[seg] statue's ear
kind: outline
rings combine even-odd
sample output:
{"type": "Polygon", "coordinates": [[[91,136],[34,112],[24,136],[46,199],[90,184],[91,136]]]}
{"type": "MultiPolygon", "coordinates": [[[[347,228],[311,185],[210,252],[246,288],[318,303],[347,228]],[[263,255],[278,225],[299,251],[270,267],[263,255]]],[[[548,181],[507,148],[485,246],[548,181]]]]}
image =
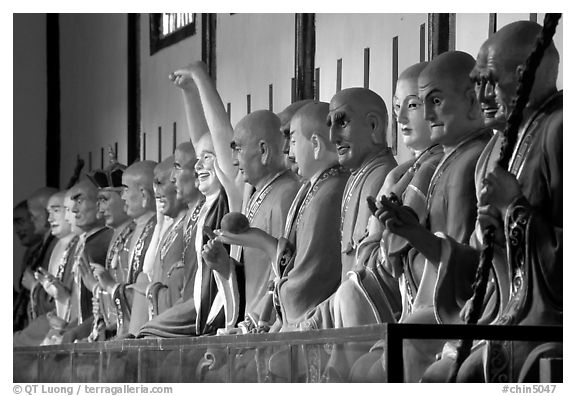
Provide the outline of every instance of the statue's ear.
{"type": "Polygon", "coordinates": [[[150,202],[150,195],[148,191],[143,187],[140,187],[139,189],[142,199],[142,207],[145,208],[147,207],[149,202],[150,202]]]}
{"type": "Polygon", "coordinates": [[[366,120],[370,127],[371,131],[371,139],[374,144],[377,145],[385,144],[385,136],[387,128],[387,120],[382,118],[380,115],[375,112],[368,112],[366,116],[366,120]]]}
{"type": "Polygon", "coordinates": [[[319,160],[322,152],[324,149],[324,144],[323,140],[319,138],[319,136],[315,133],[313,133],[310,139],[310,141],[313,147],[313,155],[315,160],[319,160]]]}
{"type": "Polygon", "coordinates": [[[270,155],[270,149],[266,141],[262,140],[260,140],[258,144],[261,157],[261,161],[262,165],[266,165],[269,161],[270,155]]]}

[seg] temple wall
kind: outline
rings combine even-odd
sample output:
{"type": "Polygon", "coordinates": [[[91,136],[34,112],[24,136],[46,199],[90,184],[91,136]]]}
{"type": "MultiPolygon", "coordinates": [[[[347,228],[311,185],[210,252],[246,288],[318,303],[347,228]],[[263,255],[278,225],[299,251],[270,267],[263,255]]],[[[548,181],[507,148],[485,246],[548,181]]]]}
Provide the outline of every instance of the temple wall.
{"type": "Polygon", "coordinates": [[[127,162],[127,141],[126,137],[127,119],[127,14],[60,14],[60,68],[61,90],[61,185],[65,186],[73,171],[77,154],[85,160],[85,170],[100,168],[103,162],[106,167],[108,159],[106,146],[118,144],[118,158],[120,162],[127,162]],[[104,148],[104,158],[102,158],[102,148],[104,148]]]}
{"type": "MultiPolygon", "coordinates": [[[[13,47],[13,124],[12,141],[13,189],[12,194],[13,206],[24,199],[37,188],[45,183],[45,157],[47,89],[46,62],[46,18],[44,14],[14,14],[13,21],[14,36],[13,47]]],[[[18,239],[14,236],[13,243],[13,257],[15,263],[19,263],[24,251],[20,245],[18,239]]],[[[19,280],[19,272],[14,270],[14,283],[19,280]]]]}
{"type": "Polygon", "coordinates": [[[140,65],[141,95],[140,100],[141,110],[141,134],[146,133],[146,154],[143,150],[144,146],[142,139],[140,157],[155,161],[159,160],[158,144],[159,140],[159,127],[161,132],[161,157],[164,158],[172,154],[174,122],[176,125],[176,142],[180,143],[188,139],[188,134],[183,104],[180,89],[174,86],[168,77],[171,72],[192,62],[201,59],[201,14],[196,15],[196,34],[185,39],[175,44],[150,55],[150,39],[149,14],[141,14],[140,21],[140,65]]]}

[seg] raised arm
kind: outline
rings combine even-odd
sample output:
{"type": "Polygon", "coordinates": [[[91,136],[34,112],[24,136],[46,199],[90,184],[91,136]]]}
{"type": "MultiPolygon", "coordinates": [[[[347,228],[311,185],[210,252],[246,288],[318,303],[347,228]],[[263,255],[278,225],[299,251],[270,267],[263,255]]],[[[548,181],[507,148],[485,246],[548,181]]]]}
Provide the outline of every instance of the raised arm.
{"type": "Polygon", "coordinates": [[[175,75],[179,75],[191,78],[196,85],[200,100],[200,105],[202,108],[208,128],[212,136],[215,149],[221,169],[231,179],[235,179],[238,172],[237,168],[233,165],[230,144],[233,139],[233,129],[222,101],[213,80],[209,75],[203,62],[194,62],[184,69],[174,72],[175,75]]]}

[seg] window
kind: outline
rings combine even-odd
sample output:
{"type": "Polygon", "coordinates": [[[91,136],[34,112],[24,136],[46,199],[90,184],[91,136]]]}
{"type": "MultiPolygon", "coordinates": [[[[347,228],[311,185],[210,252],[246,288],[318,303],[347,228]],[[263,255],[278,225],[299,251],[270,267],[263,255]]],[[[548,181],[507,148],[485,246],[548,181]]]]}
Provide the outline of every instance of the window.
{"type": "Polygon", "coordinates": [[[183,39],[194,34],[196,30],[196,13],[157,13],[155,14],[150,14],[150,55],[183,39]]]}

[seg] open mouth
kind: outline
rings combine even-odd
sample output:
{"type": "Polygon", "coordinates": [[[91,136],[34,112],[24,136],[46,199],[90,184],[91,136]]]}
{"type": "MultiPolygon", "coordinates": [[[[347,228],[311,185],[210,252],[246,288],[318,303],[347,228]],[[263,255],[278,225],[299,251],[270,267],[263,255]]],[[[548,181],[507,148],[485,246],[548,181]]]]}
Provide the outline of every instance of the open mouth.
{"type": "Polygon", "coordinates": [[[202,172],[198,173],[198,180],[201,182],[205,181],[210,177],[210,173],[208,172],[202,172]]]}
{"type": "Polygon", "coordinates": [[[339,155],[345,155],[350,149],[350,147],[348,146],[337,146],[337,151],[339,155]]]}
{"type": "Polygon", "coordinates": [[[485,117],[488,118],[494,118],[497,112],[498,112],[498,108],[483,108],[483,112],[485,117]]]}

